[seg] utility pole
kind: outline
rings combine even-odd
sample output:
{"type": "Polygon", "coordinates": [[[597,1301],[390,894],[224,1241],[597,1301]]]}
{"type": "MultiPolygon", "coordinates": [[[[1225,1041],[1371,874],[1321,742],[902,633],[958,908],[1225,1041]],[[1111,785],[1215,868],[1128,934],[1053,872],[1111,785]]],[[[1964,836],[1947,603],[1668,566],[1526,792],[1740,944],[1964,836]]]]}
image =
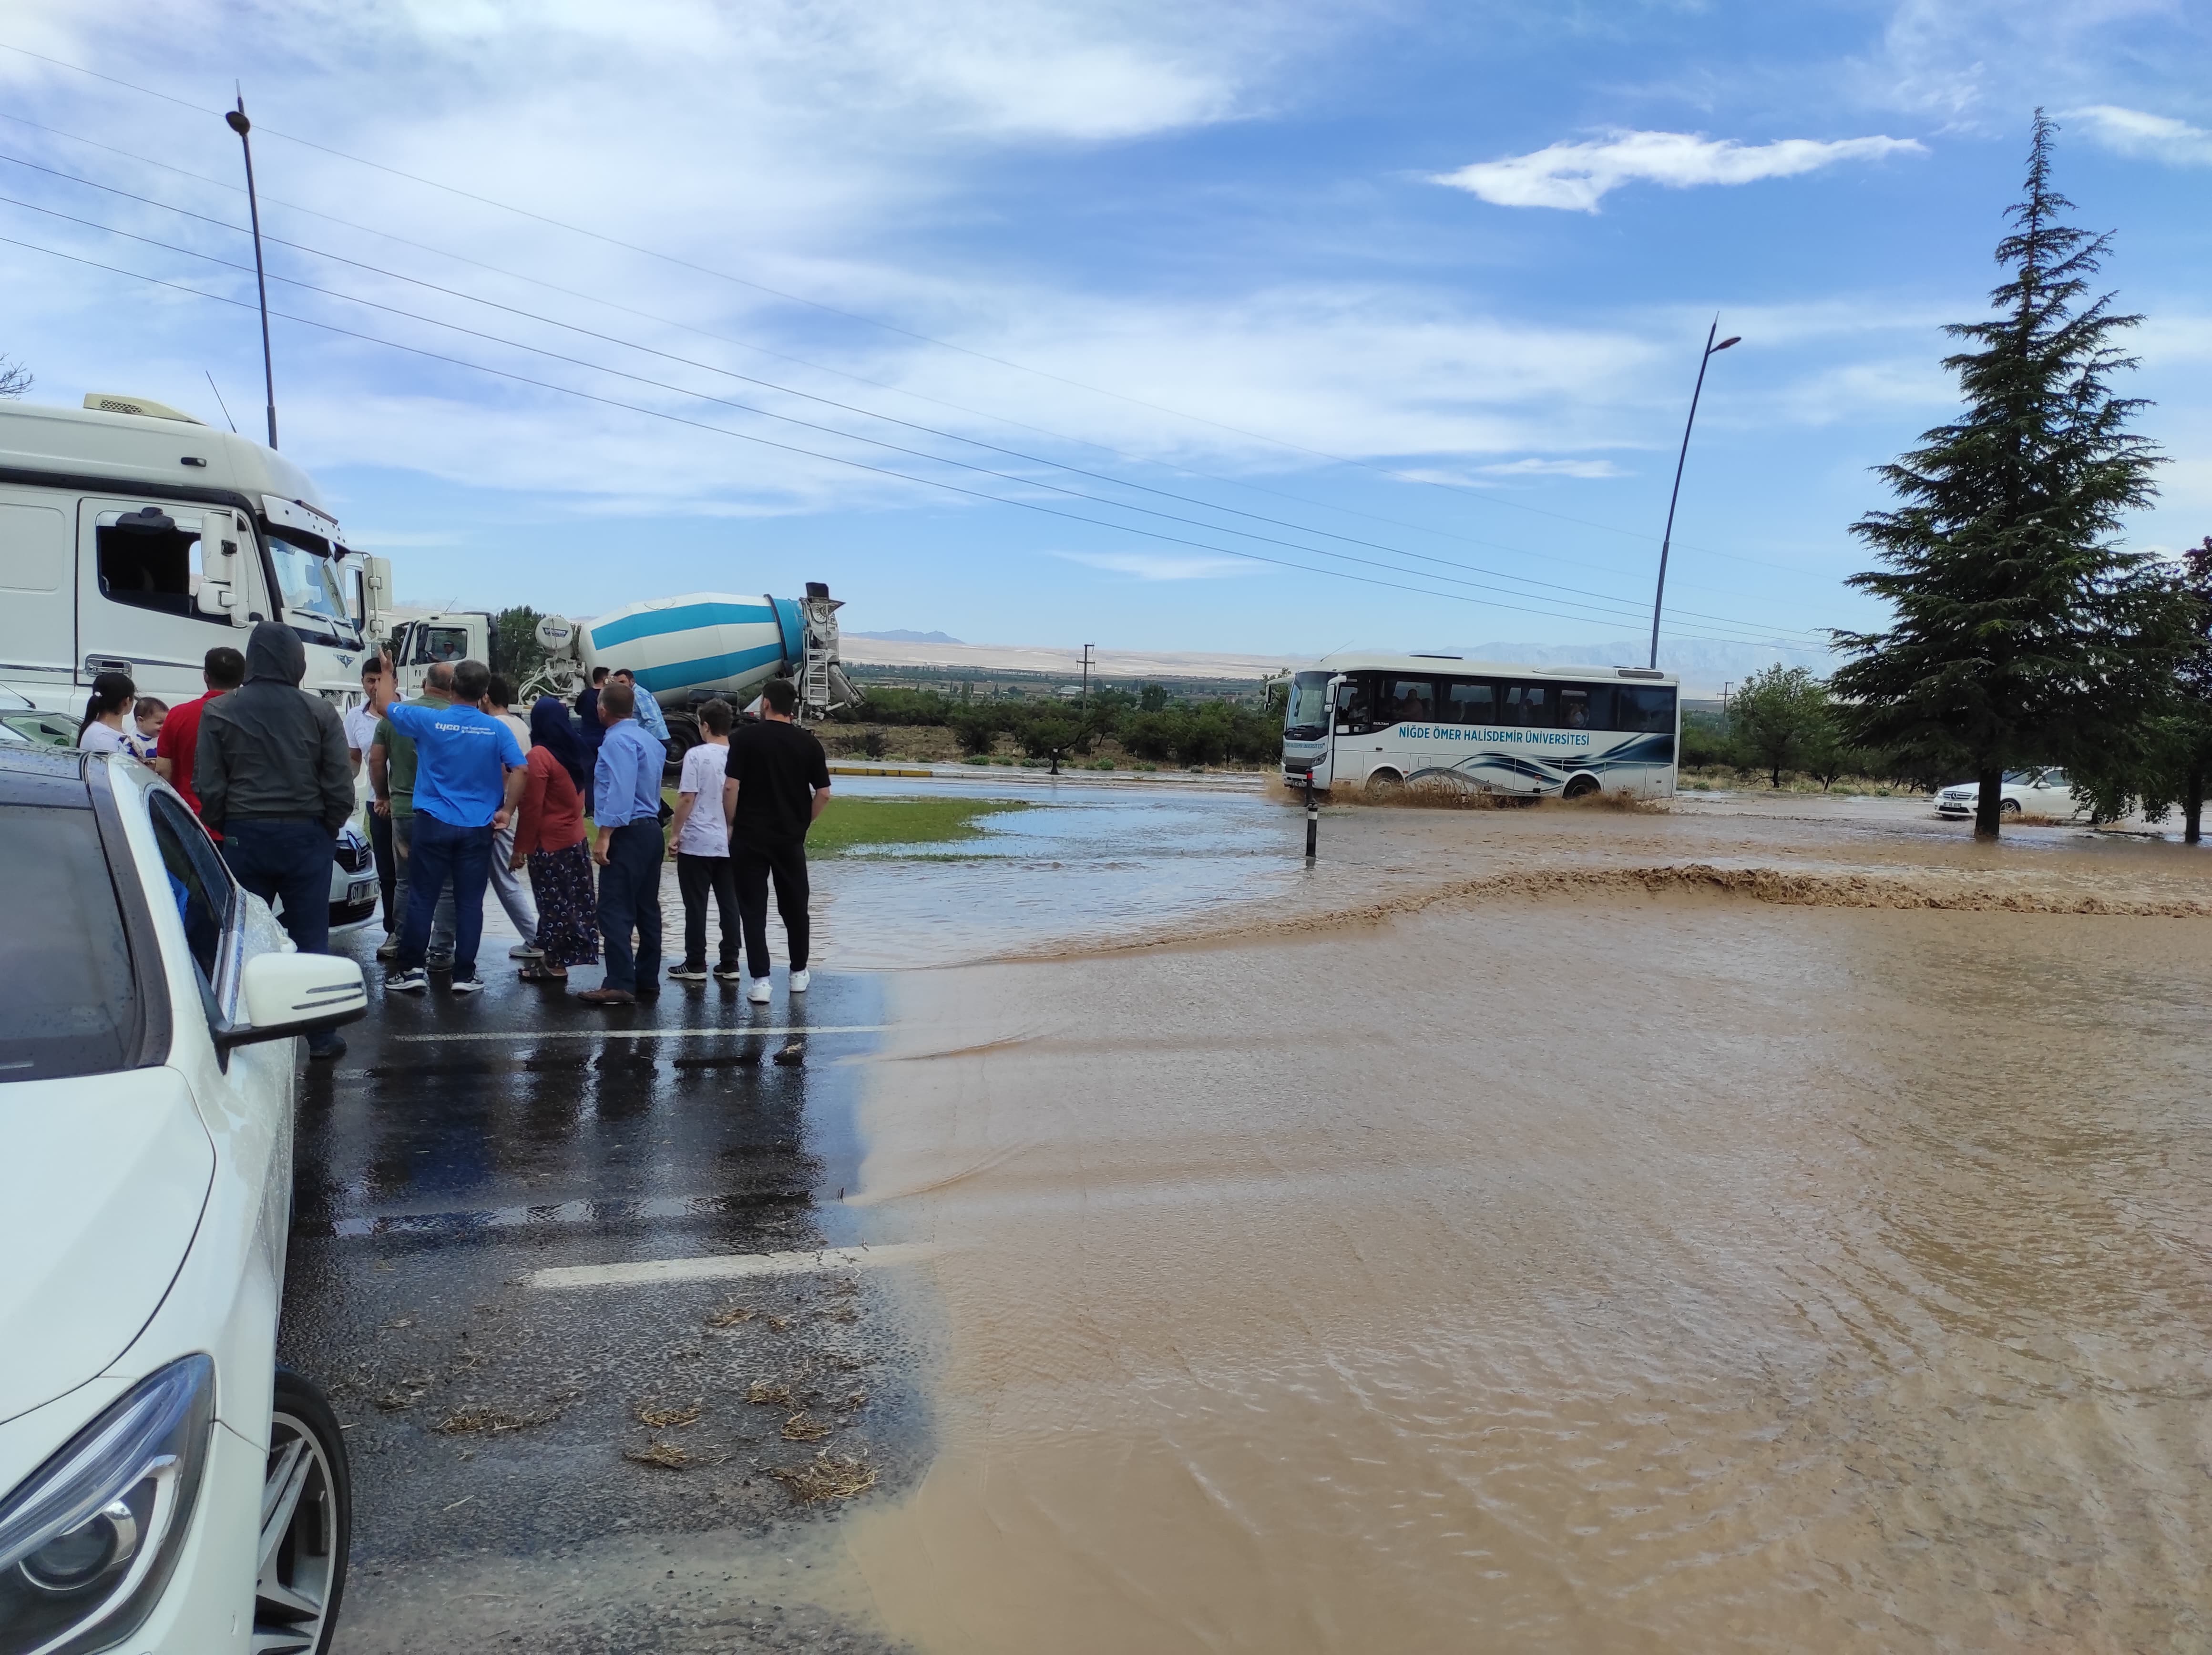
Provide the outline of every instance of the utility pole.
{"type": "Polygon", "coordinates": [[[1082,693],[1079,706],[1079,716],[1087,716],[1088,682],[1093,661],[1094,645],[1087,643],[1082,646],[1082,693]]]}
{"type": "Polygon", "coordinates": [[[276,417],[274,406],[273,373],[262,241],[258,213],[258,203],[250,143],[251,124],[246,113],[240,88],[234,110],[225,114],[226,123],[241,137],[255,256],[262,340],[264,349],[268,444],[273,452],[278,446],[276,417]]]}
{"type": "Polygon", "coordinates": [[[1671,533],[1689,441],[1707,365],[1711,356],[1740,343],[1741,336],[1733,336],[1715,344],[1718,316],[1715,317],[1701,360],[1678,461],[1662,543],[1655,599],[1649,667],[1656,670],[1663,591],[1671,542],[1671,533]]]}

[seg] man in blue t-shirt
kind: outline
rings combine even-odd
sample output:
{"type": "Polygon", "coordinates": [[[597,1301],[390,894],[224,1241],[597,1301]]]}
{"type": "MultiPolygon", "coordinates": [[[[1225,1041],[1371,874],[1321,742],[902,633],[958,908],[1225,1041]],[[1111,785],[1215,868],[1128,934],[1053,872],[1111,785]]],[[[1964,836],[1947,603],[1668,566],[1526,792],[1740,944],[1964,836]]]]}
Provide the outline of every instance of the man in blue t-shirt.
{"type": "Polygon", "coordinates": [[[483,986],[475,969],[494,836],[509,820],[526,782],[525,758],[507,726],[480,710],[490,675],[485,664],[469,659],[454,667],[452,706],[429,707],[395,703],[384,714],[394,729],[414,742],[416,757],[407,908],[394,972],[386,980],[387,989],[419,993],[429,985],[424,965],[434,913],[448,879],[453,882],[456,933],[452,991],[471,994],[483,986]]]}

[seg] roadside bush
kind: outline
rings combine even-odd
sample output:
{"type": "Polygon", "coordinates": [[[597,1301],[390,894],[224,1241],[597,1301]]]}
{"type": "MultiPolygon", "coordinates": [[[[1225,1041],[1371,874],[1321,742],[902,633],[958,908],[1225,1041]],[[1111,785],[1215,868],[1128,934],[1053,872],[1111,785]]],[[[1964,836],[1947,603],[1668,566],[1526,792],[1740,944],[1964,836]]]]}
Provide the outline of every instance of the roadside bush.
{"type": "Polygon", "coordinates": [[[971,711],[960,713],[951,720],[951,727],[963,754],[972,756],[990,754],[995,743],[999,725],[996,717],[986,711],[971,711]]]}

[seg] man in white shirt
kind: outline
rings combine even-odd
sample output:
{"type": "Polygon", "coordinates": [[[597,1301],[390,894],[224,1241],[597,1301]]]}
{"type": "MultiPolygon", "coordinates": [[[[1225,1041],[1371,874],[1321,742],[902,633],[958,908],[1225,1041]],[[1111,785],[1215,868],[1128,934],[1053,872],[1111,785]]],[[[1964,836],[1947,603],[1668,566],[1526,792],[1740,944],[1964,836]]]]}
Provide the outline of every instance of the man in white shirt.
{"type": "Polygon", "coordinates": [[[740,927],[722,795],[732,712],[728,703],[718,699],[707,701],[697,712],[704,740],[685,755],[678,785],[678,798],[671,826],[684,917],[685,949],[683,961],[668,973],[672,979],[702,983],[708,979],[705,955],[708,894],[711,891],[719,912],[720,950],[714,978],[728,984],[740,980],[738,956],[740,927]]]}
{"type": "MultiPolygon", "coordinates": [[[[341,718],[354,774],[358,784],[380,718],[396,697],[396,674],[388,658],[380,652],[365,657],[361,668],[364,702],[346,711],[341,718]]],[[[369,840],[382,901],[384,930],[387,937],[396,937],[399,918],[395,912],[397,865],[390,816],[376,813],[373,787],[364,801],[365,830],[369,840]]]]}

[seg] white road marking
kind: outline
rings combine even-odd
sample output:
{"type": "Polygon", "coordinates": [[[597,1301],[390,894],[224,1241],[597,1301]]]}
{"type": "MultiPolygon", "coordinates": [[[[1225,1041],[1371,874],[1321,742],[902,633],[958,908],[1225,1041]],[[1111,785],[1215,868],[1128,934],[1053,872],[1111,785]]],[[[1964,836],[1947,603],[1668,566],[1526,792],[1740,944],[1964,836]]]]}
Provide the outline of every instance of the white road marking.
{"type": "Polygon", "coordinates": [[[736,1278],[851,1268],[890,1267],[919,1263],[937,1256],[939,1247],[929,1243],[901,1243],[873,1247],[836,1247],[814,1251],[726,1255],[539,1269],[524,1278],[532,1287],[548,1288],[648,1284],[665,1282],[736,1278]]]}
{"type": "Polygon", "coordinates": [[[884,1032],[888,1025],[835,1025],[828,1026],[737,1026],[692,1028],[603,1028],[481,1032],[447,1032],[396,1035],[386,1038],[410,1043],[477,1043],[578,1039],[587,1040],[678,1039],[746,1035],[781,1037],[884,1032]]]}

